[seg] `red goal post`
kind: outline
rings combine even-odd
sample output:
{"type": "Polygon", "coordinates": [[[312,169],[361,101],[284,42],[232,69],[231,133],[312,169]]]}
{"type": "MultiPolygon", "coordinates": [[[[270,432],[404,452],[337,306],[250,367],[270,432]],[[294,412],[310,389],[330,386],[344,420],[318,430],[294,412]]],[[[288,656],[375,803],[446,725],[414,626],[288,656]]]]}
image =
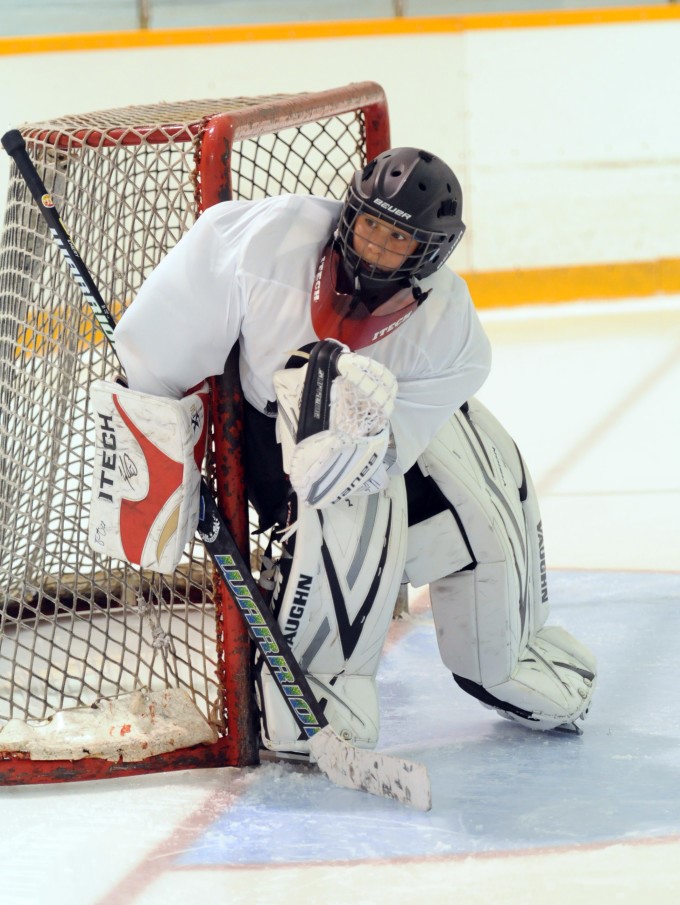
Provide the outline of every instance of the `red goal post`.
{"type": "MultiPolygon", "coordinates": [[[[193,541],[175,574],[159,576],[92,554],[87,545],[87,514],[93,443],[87,388],[92,380],[115,378],[116,361],[49,235],[20,177],[11,173],[0,256],[0,784],[61,781],[196,767],[250,764],[257,761],[250,646],[238,613],[222,587],[199,540],[193,541]]],[[[256,198],[283,192],[300,192],[342,197],[351,173],[390,145],[387,106],[382,88],[374,83],[360,83],[324,92],[138,106],[72,116],[21,127],[28,149],[83,258],[117,318],[124,311],[149,273],[204,209],[223,200],[256,198]]],[[[246,552],[250,540],[240,441],[240,393],[234,352],[221,379],[213,381],[213,430],[206,471],[238,545],[246,552]]]]}

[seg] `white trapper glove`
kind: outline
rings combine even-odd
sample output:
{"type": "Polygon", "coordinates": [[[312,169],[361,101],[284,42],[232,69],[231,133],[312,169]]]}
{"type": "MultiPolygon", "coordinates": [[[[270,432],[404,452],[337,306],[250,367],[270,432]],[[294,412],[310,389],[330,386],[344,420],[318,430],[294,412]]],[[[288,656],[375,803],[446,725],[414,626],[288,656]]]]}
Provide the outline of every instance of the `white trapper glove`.
{"type": "Polygon", "coordinates": [[[278,428],[283,450],[284,467],[301,504],[320,509],[358,492],[376,492],[384,487],[388,479],[384,464],[389,442],[389,417],[393,410],[397,391],[397,380],[385,366],[362,355],[346,351],[337,358],[337,375],[333,381],[330,394],[328,428],[296,442],[300,400],[308,368],[276,372],[274,378],[280,414],[278,428]]]}

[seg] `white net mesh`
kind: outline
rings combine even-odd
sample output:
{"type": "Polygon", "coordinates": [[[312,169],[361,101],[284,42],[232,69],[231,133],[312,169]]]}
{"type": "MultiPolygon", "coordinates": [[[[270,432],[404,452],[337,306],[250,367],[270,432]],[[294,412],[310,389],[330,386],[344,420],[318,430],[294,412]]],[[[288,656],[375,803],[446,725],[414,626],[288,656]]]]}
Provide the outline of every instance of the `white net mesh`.
{"type": "MultiPolygon", "coordinates": [[[[12,172],[0,256],[0,726],[12,718],[40,721],[57,711],[137,689],[183,687],[213,728],[226,732],[223,698],[225,671],[219,613],[213,602],[211,571],[201,544],[193,542],[176,574],[162,578],[92,555],[85,540],[93,444],[87,388],[94,379],[115,380],[117,364],[19,176],[12,172]]],[[[201,187],[198,173],[207,118],[226,111],[258,110],[252,137],[240,137],[218,165],[225,170],[225,192],[244,200],[287,191],[342,196],[350,174],[365,162],[365,121],[360,108],[319,117],[312,103],[307,120],[290,127],[267,128],[267,108],[281,97],[201,101],[99,112],[23,127],[28,149],[78,249],[117,320],[147,276],[195,219],[201,187]]],[[[207,473],[214,480],[214,450],[207,473]]]]}

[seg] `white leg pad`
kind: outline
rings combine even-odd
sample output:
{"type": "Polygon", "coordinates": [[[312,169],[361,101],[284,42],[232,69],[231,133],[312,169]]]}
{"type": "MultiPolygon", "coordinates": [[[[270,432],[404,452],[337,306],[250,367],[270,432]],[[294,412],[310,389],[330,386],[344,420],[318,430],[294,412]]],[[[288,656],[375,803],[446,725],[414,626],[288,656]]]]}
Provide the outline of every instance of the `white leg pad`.
{"type": "Polygon", "coordinates": [[[585,717],[594,688],[596,663],[592,653],[565,630],[557,625],[541,629],[525,648],[511,678],[507,681],[485,689],[495,700],[480,698],[485,703],[503,715],[530,728],[541,730],[549,730],[585,717]]]}
{"type": "MultiPolygon", "coordinates": [[[[335,732],[342,738],[358,747],[373,748],[377,742],[379,731],[379,707],[375,679],[369,676],[336,676],[329,674],[309,674],[307,678],[316,697],[323,705],[325,715],[335,732]]],[[[264,705],[262,740],[265,748],[283,754],[309,755],[309,741],[302,738],[284,702],[279,700],[280,694],[268,673],[263,672],[258,687],[258,692],[264,705]]]]}
{"type": "MultiPolygon", "coordinates": [[[[446,664],[454,672],[485,686],[497,684],[510,676],[528,639],[543,623],[547,615],[547,595],[535,594],[533,574],[542,570],[536,564],[538,543],[531,543],[520,491],[530,480],[513,443],[490,413],[475,400],[470,400],[467,415],[459,412],[443,427],[418,462],[422,469],[433,478],[455,511],[474,559],[472,567],[430,583],[430,593],[440,648],[446,664]]],[[[532,533],[536,538],[536,524],[532,518],[532,533]]]]}
{"type": "Polygon", "coordinates": [[[445,577],[430,576],[430,595],[441,657],[463,688],[500,712],[535,728],[546,729],[572,721],[587,711],[595,682],[595,661],[591,653],[563,629],[545,626],[549,608],[539,507],[530,476],[516,446],[497,420],[474,398],[440,432],[419,460],[422,471],[433,478],[455,511],[466,548],[472,552],[472,563],[445,577]]]}
{"type": "MultiPolygon", "coordinates": [[[[324,510],[301,508],[290,572],[283,594],[278,620],[287,639],[327,717],[336,732],[358,746],[371,747],[377,743],[379,724],[375,676],[403,573],[406,541],[406,508],[403,478],[397,477],[380,493],[344,500],[324,510]]],[[[308,742],[301,734],[288,710],[277,685],[264,667],[257,680],[262,718],[262,736],[265,747],[280,752],[308,753],[308,742]]]]}

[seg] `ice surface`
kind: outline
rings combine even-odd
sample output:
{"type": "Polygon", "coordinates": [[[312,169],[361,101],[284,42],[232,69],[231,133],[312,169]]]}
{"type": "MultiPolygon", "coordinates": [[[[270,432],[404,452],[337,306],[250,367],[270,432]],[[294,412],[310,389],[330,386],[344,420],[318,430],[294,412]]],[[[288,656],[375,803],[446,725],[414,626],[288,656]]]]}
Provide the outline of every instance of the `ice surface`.
{"type": "Polygon", "coordinates": [[[680,574],[555,572],[549,575],[555,619],[595,648],[599,660],[600,684],[582,736],[532,732],[502,719],[460,691],[438,659],[433,623],[420,595],[408,620],[395,623],[379,675],[383,720],[379,748],[425,763],[433,781],[433,809],[427,815],[369,795],[333,787],[322,775],[306,767],[271,763],[245,770],[198,771],[165,777],[141,777],[69,786],[12,788],[1,791],[3,905],[112,905],[154,902],[163,889],[166,903],[180,902],[188,872],[210,887],[205,871],[218,871],[213,890],[218,901],[240,901],[220,898],[224,873],[239,868],[256,872],[285,866],[291,884],[305,884],[305,871],[325,864],[327,871],[376,864],[431,866],[434,872],[469,856],[489,858],[600,850],[626,842],[666,844],[680,835],[680,725],[677,716],[680,681],[675,665],[680,622],[680,574]],[[77,852],[78,865],[69,871],[68,852],[77,852]],[[182,877],[178,887],[167,887],[167,875],[182,877]]]}

